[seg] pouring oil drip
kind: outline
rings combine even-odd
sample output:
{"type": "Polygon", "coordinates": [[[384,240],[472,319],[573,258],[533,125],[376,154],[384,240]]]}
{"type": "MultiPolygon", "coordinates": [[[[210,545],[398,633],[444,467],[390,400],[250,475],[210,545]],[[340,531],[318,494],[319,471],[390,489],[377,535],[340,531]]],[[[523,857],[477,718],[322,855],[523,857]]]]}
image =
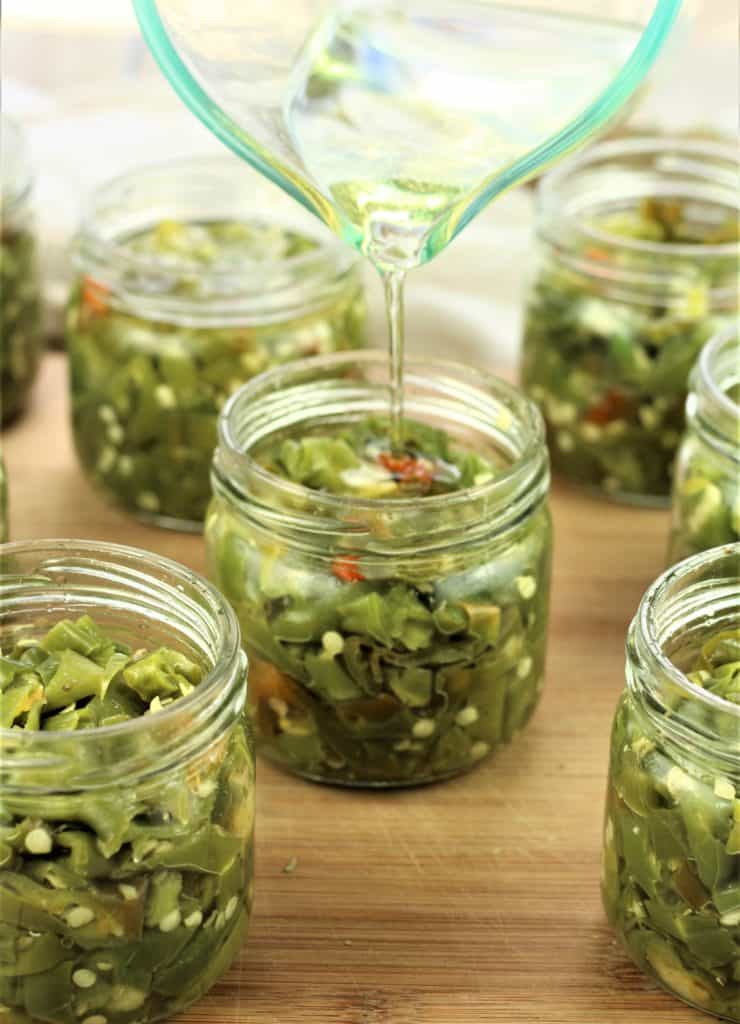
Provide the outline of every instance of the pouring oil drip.
{"type": "Polygon", "coordinates": [[[133,0],[145,35],[160,65],[192,110],[228,145],[370,258],[385,279],[391,338],[393,413],[396,447],[400,438],[403,343],[402,306],[403,274],[433,258],[492,199],[573,148],[602,126],[635,90],[654,61],[680,9],[680,0],[495,0],[289,0],[267,5],[261,0],[223,0],[207,6],[190,0],[133,0]]]}
{"type": "Polygon", "coordinates": [[[388,314],[391,366],[390,394],[392,447],[402,448],[403,388],[403,292],[405,272],[430,259],[453,238],[472,194],[572,119],[604,89],[630,54],[640,33],[637,26],[562,16],[495,3],[416,0],[405,4],[344,3],[336,6],[314,32],[296,63],[285,105],[285,119],[294,148],[307,174],[333,205],[337,230],[371,259],[383,276],[388,314]]]}

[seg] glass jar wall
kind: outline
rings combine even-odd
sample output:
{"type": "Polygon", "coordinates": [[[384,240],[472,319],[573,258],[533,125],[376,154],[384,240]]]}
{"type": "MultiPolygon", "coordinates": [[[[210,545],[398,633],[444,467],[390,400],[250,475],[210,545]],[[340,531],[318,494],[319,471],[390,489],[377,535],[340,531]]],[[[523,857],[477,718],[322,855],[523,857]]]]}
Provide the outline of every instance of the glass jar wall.
{"type": "Polygon", "coordinates": [[[214,498],[206,519],[206,536],[211,576],[236,609],[249,655],[259,744],[264,755],[301,776],[348,785],[393,786],[428,782],[458,774],[480,761],[522,729],[537,705],[543,680],[550,580],[551,530],[547,499],[549,476],[542,421],[535,407],[513,388],[487,375],[452,364],[406,363],[405,453],[386,452],[389,372],[387,358],[377,352],[304,362],[265,375],[235,395],[224,410],[213,472],[214,498]],[[435,494],[430,451],[443,452],[437,464],[459,485],[435,494]],[[365,459],[352,447],[362,437],[365,459]],[[283,470],[272,464],[275,450],[283,470]]]}
{"type": "Polygon", "coordinates": [[[8,476],[4,458],[0,450],[0,543],[7,541],[8,537],[9,529],[8,496],[8,476]]]}
{"type": "Polygon", "coordinates": [[[604,836],[603,895],[608,916],[628,952],[641,967],[681,1000],[728,1020],[740,1021],[740,544],[712,549],[679,564],[649,588],[630,630],[627,646],[627,688],[618,708],[613,731],[604,836]]]}
{"type": "Polygon", "coordinates": [[[300,357],[358,347],[365,342],[365,307],[359,267],[352,255],[327,235],[295,231],[287,221],[254,218],[249,174],[229,159],[199,159],[142,169],[105,185],[94,195],[81,227],[75,254],[79,275],[70,299],[67,318],[67,343],[70,355],[73,427],[77,451],[85,471],[117,502],[136,515],[160,525],[200,530],[210,493],[209,469],[217,434],[217,415],[226,398],[249,378],[273,366],[300,357]]]}
{"type": "Polygon", "coordinates": [[[609,497],[638,503],[663,504],[669,499],[674,458],[683,429],[689,372],[703,345],[738,308],[738,204],[735,151],[721,144],[684,139],[644,139],[601,144],[564,164],[545,179],[540,190],[539,235],[540,254],[526,311],[522,372],[524,386],[545,414],[554,469],[567,478],[609,497]]]}
{"type": "Polygon", "coordinates": [[[692,374],[691,391],[687,405],[687,430],[679,451],[675,473],[673,493],[673,522],[669,558],[674,562],[700,551],[740,539],[740,343],[737,325],[716,335],[705,347],[692,374]]]}
{"type": "Polygon", "coordinates": [[[0,549],[3,595],[2,645],[0,839],[0,943],[4,968],[0,972],[0,1002],[13,1020],[37,1024],[127,1024],[168,1019],[207,991],[236,956],[249,921],[253,880],[254,767],[252,738],[246,716],[246,664],[233,611],[211,586],[183,568],[145,552],[95,542],[44,542],[7,544],[0,549]]]}
{"type": "Polygon", "coordinates": [[[18,417],[25,409],[37,372],[42,346],[40,286],[31,208],[32,179],[21,128],[14,120],[2,116],[2,145],[0,193],[0,208],[2,212],[2,227],[0,233],[0,368],[0,420],[5,426],[18,417]]]}

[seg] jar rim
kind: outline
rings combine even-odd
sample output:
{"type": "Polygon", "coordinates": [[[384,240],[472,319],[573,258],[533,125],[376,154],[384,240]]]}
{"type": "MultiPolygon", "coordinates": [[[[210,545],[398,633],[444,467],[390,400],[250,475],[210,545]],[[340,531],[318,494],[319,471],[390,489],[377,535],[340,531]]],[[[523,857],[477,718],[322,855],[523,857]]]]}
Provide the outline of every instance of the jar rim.
{"type": "MultiPolygon", "coordinates": [[[[74,261],[82,272],[94,274],[110,291],[125,293],[129,288],[122,271],[136,281],[136,274],[161,274],[165,279],[179,273],[197,273],[199,279],[214,283],[215,295],[203,298],[174,294],[166,289],[130,288],[132,299],[150,304],[158,300],[181,315],[202,313],[207,302],[225,302],[233,314],[256,303],[259,307],[308,288],[319,290],[321,302],[349,275],[358,271],[360,258],[319,224],[291,224],[289,215],[257,211],[252,204],[249,177],[239,162],[228,156],[192,156],[138,166],[103,182],[88,195],[74,242],[74,261]],[[145,232],[167,218],[193,223],[199,220],[227,219],[281,228],[316,243],[313,249],[277,259],[216,260],[207,265],[178,256],[177,261],[152,253],[133,250],[128,243],[133,234],[145,232]],[[149,205],[124,218],[122,223],[104,228],[103,217],[115,214],[137,186],[144,189],[149,205]],[[187,174],[187,187],[193,189],[193,212],[182,213],[189,200],[186,188],[172,188],[172,179],[187,174]],[[207,214],[205,195],[218,209],[218,216],[207,214]],[[156,185],[164,189],[164,195],[156,195],[156,185]],[[204,209],[200,215],[194,207],[199,204],[204,209]],[[234,279],[238,274],[239,286],[234,289],[234,279]],[[228,282],[228,287],[219,292],[219,286],[228,282]]],[[[292,298],[295,304],[307,301],[304,294],[292,298]]]]}
{"type": "Polygon", "coordinates": [[[231,676],[243,658],[238,621],[232,607],[215,587],[199,574],[168,558],[135,547],[100,541],[49,538],[29,541],[17,541],[0,544],[0,579],[6,611],[12,598],[11,587],[20,592],[45,578],[9,572],[8,565],[16,557],[38,557],[39,569],[43,569],[45,556],[51,559],[66,556],[79,556],[93,560],[103,566],[131,570],[130,582],[156,584],[156,572],[161,573],[174,581],[167,595],[172,601],[180,594],[185,601],[185,588],[191,588],[204,602],[206,611],[218,625],[218,645],[204,679],[193,691],[152,715],[143,715],[125,722],[79,730],[27,731],[0,727],[0,745],[5,746],[9,741],[52,752],[71,741],[87,744],[144,734],[151,729],[185,720],[191,721],[191,713],[197,709],[214,705],[226,677],[231,676]]]}
{"type": "Polygon", "coordinates": [[[424,497],[394,498],[367,498],[327,494],[287,480],[262,467],[244,447],[238,436],[239,418],[244,409],[259,411],[259,400],[283,390],[286,377],[326,373],[346,367],[350,371],[359,367],[389,369],[389,356],[380,350],[368,350],[360,352],[345,352],[299,360],[263,373],[247,383],[228,400],[219,418],[219,447],[217,457],[225,454],[229,469],[245,472],[250,478],[284,498],[311,502],[314,510],[306,515],[291,513],[299,519],[316,520],[318,508],[328,520],[337,521],[347,509],[372,516],[384,509],[399,518],[417,513],[422,508],[425,513],[447,510],[472,501],[495,502],[497,495],[505,494],[511,497],[518,484],[531,475],[531,467],[540,455],[546,460],[544,421],[535,403],[513,385],[492,374],[449,360],[407,359],[404,364],[404,382],[407,387],[416,381],[469,381],[480,395],[489,399],[493,410],[494,402],[499,401],[519,418],[526,431],[526,442],[517,457],[490,481],[451,493],[424,497]]]}
{"type": "MultiPolygon", "coordinates": [[[[671,659],[664,651],[660,633],[659,610],[662,602],[666,601],[672,588],[688,580],[698,572],[711,570],[712,566],[730,558],[736,561],[740,571],[740,542],[706,550],[684,560],[666,570],[652,583],[643,596],[630,629],[627,647],[638,637],[644,645],[651,659],[651,663],[669,683],[673,687],[691,700],[737,721],[740,731],[740,705],[721,697],[690,681],[688,677],[671,659]]],[[[740,764],[740,749],[732,756],[740,764]]]]}
{"type": "MultiPolygon", "coordinates": [[[[740,256],[740,242],[730,242],[706,244],[649,241],[611,233],[595,226],[582,224],[582,211],[563,211],[561,203],[561,190],[571,178],[596,163],[624,158],[664,154],[666,158],[673,155],[687,162],[682,165],[694,173],[701,172],[707,180],[711,180],[705,164],[691,163],[691,158],[722,161],[737,165],[737,155],[732,146],[721,141],[694,139],[677,136],[652,136],[633,139],[602,142],[566,159],[544,176],[539,186],[539,201],[541,213],[547,216],[557,214],[565,221],[578,227],[589,239],[645,257],[689,257],[693,260],[740,256]]],[[[714,183],[736,190],[737,182],[728,176],[714,183]]]]}

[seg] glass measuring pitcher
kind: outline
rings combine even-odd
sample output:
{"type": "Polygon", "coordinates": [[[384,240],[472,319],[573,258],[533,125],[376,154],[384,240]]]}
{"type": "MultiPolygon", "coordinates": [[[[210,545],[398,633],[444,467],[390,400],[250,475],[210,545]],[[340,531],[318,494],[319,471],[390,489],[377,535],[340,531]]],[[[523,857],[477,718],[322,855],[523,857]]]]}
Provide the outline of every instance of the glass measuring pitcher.
{"type": "Polygon", "coordinates": [[[168,78],[189,107],[230,147],[312,211],[382,268],[408,269],[432,258],[496,195],[532,175],[591,135],[626,101],[650,68],[677,14],[681,0],[510,0],[506,4],[485,0],[285,0],[208,0],[133,0],[145,38],[168,78]]]}

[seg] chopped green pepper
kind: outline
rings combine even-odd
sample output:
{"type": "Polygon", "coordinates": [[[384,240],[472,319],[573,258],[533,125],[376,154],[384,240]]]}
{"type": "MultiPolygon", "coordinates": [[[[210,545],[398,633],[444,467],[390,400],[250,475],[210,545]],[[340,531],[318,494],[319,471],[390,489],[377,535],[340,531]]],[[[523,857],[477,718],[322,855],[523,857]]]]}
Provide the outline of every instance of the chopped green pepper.
{"type": "MultiPolygon", "coordinates": [[[[667,745],[662,735],[629,693],[620,702],[614,726],[605,828],[602,881],[604,902],[610,920],[636,962],[682,999],[727,1020],[740,1021],[740,795],[737,781],[719,767],[692,762],[690,755],[667,745]]],[[[740,704],[740,627],[709,635],[697,651],[695,641],[689,650],[671,655],[690,681],[732,704],[740,704]]],[[[685,697],[673,711],[687,718],[696,711],[695,703],[685,697]]],[[[735,735],[726,737],[737,748],[740,738],[735,725],[735,735]]]]}
{"type": "MultiPolygon", "coordinates": [[[[251,899],[254,765],[247,723],[243,720],[203,756],[153,785],[149,779],[124,792],[65,790],[29,797],[10,787],[0,796],[0,987],[3,1009],[14,1020],[51,1024],[86,1021],[96,1024],[142,1024],[167,1018],[202,995],[230,964],[249,919],[251,899]]],[[[4,728],[36,732],[87,729],[155,714],[202,683],[203,667],[181,652],[168,648],[135,651],[107,636],[88,615],[74,621],[59,621],[44,637],[22,636],[0,659],[0,717],[4,728]]]]}
{"type": "MultiPolygon", "coordinates": [[[[239,297],[242,277],[318,249],[318,242],[261,222],[162,223],[125,241],[124,249],[133,257],[152,260],[146,270],[156,282],[157,295],[169,301],[169,313],[156,312],[151,300],[139,305],[88,276],[80,277],[71,294],[67,316],[67,342],[70,355],[73,429],[78,455],[87,472],[114,500],[143,518],[200,528],[210,494],[209,470],[217,438],[217,416],[226,399],[246,381],[270,367],[305,356],[358,347],[365,341],[365,305],[359,278],[353,274],[323,302],[309,295],[307,312],[290,312],[278,317],[274,311],[256,325],[219,305],[239,297]],[[212,268],[218,267],[220,293],[213,296],[204,282],[212,268]],[[187,300],[195,309],[178,316],[174,300],[187,300]]],[[[305,289],[312,288],[307,268],[305,289]]]]}
{"type": "MultiPolygon", "coordinates": [[[[470,768],[523,728],[537,705],[544,671],[551,543],[549,514],[544,503],[500,538],[493,527],[486,537],[460,545],[419,557],[413,547],[382,558],[378,553],[389,527],[381,514],[367,549],[350,551],[334,538],[319,555],[289,546],[216,496],[207,515],[206,534],[212,576],[236,609],[250,656],[250,692],[255,706],[259,744],[267,757],[304,776],[349,785],[410,785],[448,777],[470,768]]],[[[494,456],[486,457],[454,443],[445,431],[407,421],[402,451],[391,451],[385,421],[366,418],[358,422],[276,438],[255,449],[254,458],[276,476],[340,497],[387,500],[390,516],[394,499],[417,499],[421,511],[425,497],[452,494],[492,481],[501,470],[494,456]]],[[[452,523],[459,523],[459,513],[448,512],[452,523]]]]}
{"type": "Polygon", "coordinates": [[[609,237],[609,246],[583,245],[573,260],[561,261],[557,253],[546,260],[536,280],[527,309],[523,345],[522,379],[527,392],[539,403],[547,423],[553,466],[568,478],[606,494],[630,500],[662,500],[670,493],[673,463],[684,427],[684,411],[690,371],[703,345],[715,331],[721,318],[710,309],[710,289],[728,285],[728,259],[705,260],[689,274],[678,257],[672,270],[662,258],[662,269],[671,276],[673,297],[659,300],[635,283],[645,274],[659,287],[660,271],[641,253],[619,248],[618,239],[696,246],[738,241],[738,215],[726,213],[721,223],[697,225],[690,217],[691,205],[681,201],[648,199],[637,209],[627,209],[599,220],[594,226],[609,237]],[[612,271],[627,278],[619,288],[614,284],[612,271]],[[600,269],[585,273],[581,268],[586,263],[600,269]]]}

